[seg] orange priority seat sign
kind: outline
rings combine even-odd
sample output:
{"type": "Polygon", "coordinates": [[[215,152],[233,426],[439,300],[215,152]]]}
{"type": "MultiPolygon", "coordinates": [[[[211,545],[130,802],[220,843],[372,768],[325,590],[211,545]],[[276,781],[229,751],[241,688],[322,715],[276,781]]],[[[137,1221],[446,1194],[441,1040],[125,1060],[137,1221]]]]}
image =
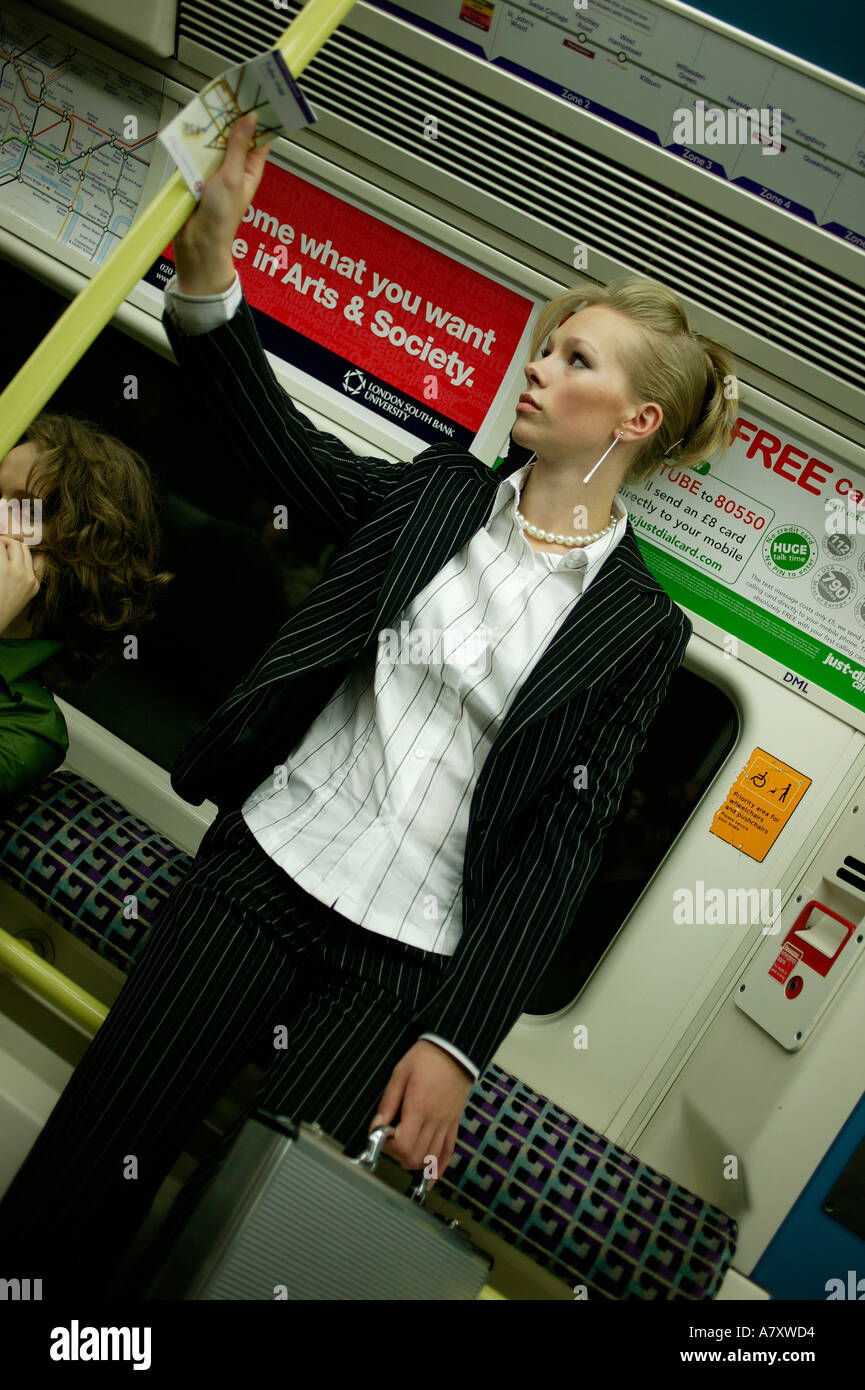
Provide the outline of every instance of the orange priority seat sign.
{"type": "Polygon", "coordinates": [[[763,861],[811,784],[811,779],[761,748],[755,748],[729,790],[723,804],[715,811],[710,831],[757,862],[763,861]]]}

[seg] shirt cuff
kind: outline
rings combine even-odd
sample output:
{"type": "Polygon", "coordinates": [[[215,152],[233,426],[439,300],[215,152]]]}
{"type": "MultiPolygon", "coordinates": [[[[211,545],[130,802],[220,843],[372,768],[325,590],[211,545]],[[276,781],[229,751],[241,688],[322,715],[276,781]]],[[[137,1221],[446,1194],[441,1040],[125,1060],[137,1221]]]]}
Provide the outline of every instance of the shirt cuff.
{"type": "Polygon", "coordinates": [[[437,1035],[430,1033],[421,1034],[421,1039],[432,1041],[447,1051],[471,1073],[476,1082],[479,1076],[478,1070],[470,1060],[457,1048],[437,1035]]]}
{"type": "Polygon", "coordinates": [[[204,296],[196,296],[180,293],[176,287],[177,275],[173,275],[164,288],[166,310],[182,332],[190,336],[209,332],[227,322],[234,316],[241,302],[243,291],[236,269],[234,282],[225,292],[204,296]]]}

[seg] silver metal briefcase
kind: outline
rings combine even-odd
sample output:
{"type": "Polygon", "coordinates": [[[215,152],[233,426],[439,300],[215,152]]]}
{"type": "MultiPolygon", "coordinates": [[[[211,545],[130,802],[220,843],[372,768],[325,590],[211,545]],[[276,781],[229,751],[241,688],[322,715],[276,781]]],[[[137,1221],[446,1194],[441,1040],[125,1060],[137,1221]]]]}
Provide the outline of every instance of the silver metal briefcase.
{"type": "Polygon", "coordinates": [[[419,1173],[407,1193],[398,1193],[374,1174],[381,1146],[394,1132],[394,1126],[382,1126],[372,1132],[362,1155],[352,1159],[319,1127],[259,1110],[244,1124],[219,1170],[203,1193],[144,1298],[151,1300],[473,1300],[487,1281],[492,1261],[458,1226],[422,1209],[427,1180],[419,1173]]]}

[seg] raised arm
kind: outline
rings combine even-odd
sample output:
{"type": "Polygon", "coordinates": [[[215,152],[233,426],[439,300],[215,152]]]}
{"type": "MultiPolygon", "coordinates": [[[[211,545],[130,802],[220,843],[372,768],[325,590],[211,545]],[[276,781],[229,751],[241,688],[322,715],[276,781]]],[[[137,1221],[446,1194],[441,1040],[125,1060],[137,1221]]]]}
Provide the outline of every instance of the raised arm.
{"type": "MultiPolygon", "coordinates": [[[[237,310],[211,332],[184,332],[169,293],[163,324],[198,410],[215,423],[249,471],[261,493],[274,505],[281,505],[340,536],[349,536],[399,482],[409,464],[356,455],[336,437],[318,430],[294,405],[278,382],[262,348],[248,304],[242,296],[237,310]]],[[[254,115],[235,123],[221,168],[206,182],[198,207],[175,238],[176,288],[185,297],[223,296],[237,282],[230,249],[241,217],[256,193],[266,161],[266,149],[246,150],[256,125],[254,115]]]]}

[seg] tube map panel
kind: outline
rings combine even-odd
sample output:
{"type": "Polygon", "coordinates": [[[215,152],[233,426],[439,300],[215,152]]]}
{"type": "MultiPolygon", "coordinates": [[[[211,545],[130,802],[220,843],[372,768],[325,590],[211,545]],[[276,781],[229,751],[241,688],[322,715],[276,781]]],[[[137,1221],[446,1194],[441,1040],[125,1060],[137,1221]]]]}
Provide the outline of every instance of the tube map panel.
{"type": "Polygon", "coordinates": [[[94,266],[101,264],[130,227],[146,181],[162,110],[162,95],[48,33],[43,25],[0,13],[0,207],[85,257],[94,266]]]}

